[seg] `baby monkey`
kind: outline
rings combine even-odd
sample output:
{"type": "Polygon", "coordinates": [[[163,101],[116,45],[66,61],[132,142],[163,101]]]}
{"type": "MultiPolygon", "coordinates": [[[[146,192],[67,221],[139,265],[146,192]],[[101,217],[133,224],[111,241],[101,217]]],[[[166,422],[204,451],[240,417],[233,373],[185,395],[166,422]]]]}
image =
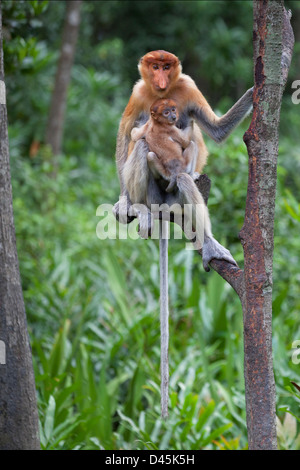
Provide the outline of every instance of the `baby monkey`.
{"type": "Polygon", "coordinates": [[[149,167],[155,179],[163,179],[168,183],[164,191],[171,192],[175,190],[177,186],[177,176],[181,173],[194,174],[197,155],[197,149],[195,144],[191,139],[193,132],[193,125],[189,125],[183,131],[175,126],[179,116],[175,101],[170,99],[158,99],[152,105],[150,109],[150,119],[142,126],[133,128],[131,132],[131,137],[134,142],[144,137],[149,147],[149,151],[147,158],[149,167]]]}

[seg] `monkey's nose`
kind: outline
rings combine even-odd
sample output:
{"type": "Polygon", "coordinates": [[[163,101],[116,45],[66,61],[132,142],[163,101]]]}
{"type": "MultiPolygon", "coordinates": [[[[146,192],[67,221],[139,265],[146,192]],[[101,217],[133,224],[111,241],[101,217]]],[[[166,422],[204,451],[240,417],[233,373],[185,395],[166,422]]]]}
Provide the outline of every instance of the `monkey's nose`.
{"type": "Polygon", "coordinates": [[[167,87],[165,86],[163,86],[157,85],[157,90],[161,91],[165,91],[167,87]]]}

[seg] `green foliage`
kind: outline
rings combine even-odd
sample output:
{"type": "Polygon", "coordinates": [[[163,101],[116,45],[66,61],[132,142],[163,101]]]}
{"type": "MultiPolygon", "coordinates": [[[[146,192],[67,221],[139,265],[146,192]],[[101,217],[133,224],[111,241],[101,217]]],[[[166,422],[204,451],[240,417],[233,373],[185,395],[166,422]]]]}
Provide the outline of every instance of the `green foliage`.
{"type": "Polygon", "coordinates": [[[13,73],[18,74],[22,71],[26,71],[33,65],[38,53],[38,42],[33,33],[43,26],[43,23],[39,20],[39,16],[48,8],[48,1],[36,1],[38,0],[28,1],[21,0],[17,1],[7,0],[1,3],[2,13],[3,32],[5,57],[8,59],[5,62],[5,68],[7,73],[13,73]]]}
{"type": "Polygon", "coordinates": [[[230,0],[221,1],[153,1],[124,0],[111,2],[97,2],[93,7],[86,1],[83,27],[93,47],[93,53],[86,55],[88,48],[86,43],[80,47],[78,52],[84,64],[86,59],[97,67],[104,60],[106,69],[111,70],[119,65],[119,71],[125,80],[133,83],[138,77],[136,64],[140,57],[149,50],[162,49],[176,53],[183,63],[186,73],[191,73],[196,81],[201,83],[203,89],[210,93],[211,101],[217,102],[225,93],[234,94],[237,87],[245,88],[252,83],[252,57],[247,53],[251,47],[252,21],[252,1],[235,1],[234,6],[230,0]],[[120,38],[125,46],[117,61],[114,61],[114,49],[109,51],[108,60],[97,54],[106,43],[110,44],[116,37],[120,38]]]}
{"type": "Polygon", "coordinates": [[[241,402],[237,405],[222,383],[226,377],[234,385],[236,369],[242,370],[242,355],[240,349],[241,313],[228,288],[217,275],[210,276],[206,292],[199,290],[199,260],[192,251],[186,256],[183,240],[171,244],[170,274],[172,282],[170,335],[171,401],[169,422],[165,423],[160,418],[159,369],[159,302],[158,246],[156,241],[97,240],[95,210],[99,202],[114,202],[117,194],[114,162],[89,154],[78,172],[76,157],[63,157],[57,177],[53,178],[54,165],[43,148],[32,163],[20,157],[13,159],[16,228],[24,293],[32,340],[40,412],[42,445],[44,449],[93,448],[211,448],[235,441],[238,447],[247,445],[239,430],[243,422],[239,415],[243,413],[242,392],[235,392],[241,402]],[[235,336],[234,343],[239,351],[239,361],[227,367],[225,358],[233,352],[230,336],[235,336]],[[104,188],[108,180],[112,185],[111,193],[104,188]],[[216,291],[221,301],[216,303],[216,291]],[[94,168],[92,175],[87,168],[94,168]]]}
{"type": "MultiPolygon", "coordinates": [[[[154,240],[99,240],[96,234],[98,205],[105,203],[113,204],[118,199],[119,189],[113,155],[118,122],[137,74],[135,61],[148,49],[161,48],[174,50],[183,60],[184,67],[207,91],[223,113],[252,79],[250,2],[123,2],[84,2],[81,35],[69,90],[63,154],[55,160],[43,141],[58,51],[64,8],[63,2],[4,2],[6,79],[8,93],[9,131],[16,232],[23,288],[33,353],[43,449],[211,449],[234,450],[247,448],[246,418],[244,397],[242,313],[240,303],[228,285],[214,272],[204,273],[199,255],[185,248],[185,240],[171,240],[169,251],[170,303],[170,401],[168,422],[160,419],[160,356],[158,243],[154,240]],[[153,16],[158,19],[154,29],[153,16]]],[[[288,92],[282,107],[282,135],[279,156],[274,258],[273,349],[278,406],[280,448],[299,448],[299,397],[291,387],[291,381],[300,383],[299,365],[292,362],[293,340],[300,339],[299,316],[299,174],[299,114],[297,106],[291,107],[288,92]]],[[[209,141],[210,155],[206,171],[212,180],[209,208],[216,238],[230,248],[239,263],[243,265],[243,252],[237,236],[243,224],[248,172],[248,162],[242,136],[250,121],[250,117],[221,147],[209,141]]]]}
{"type": "MultiPolygon", "coordinates": [[[[205,275],[195,252],[184,250],[184,240],[170,241],[170,291],[171,307],[170,330],[170,415],[167,422],[160,420],[159,363],[159,283],[157,242],[149,240],[97,240],[96,227],[99,219],[95,216],[97,205],[102,202],[115,202],[118,192],[114,161],[88,153],[84,162],[65,155],[60,162],[60,170],[53,179],[54,166],[46,149],[42,149],[32,163],[20,157],[13,157],[14,201],[18,246],[25,299],[32,340],[40,414],[42,447],[46,449],[195,449],[200,448],[241,449],[247,447],[243,376],[242,313],[239,303],[226,283],[214,272],[205,275]]],[[[284,225],[275,230],[281,238],[283,254],[276,254],[274,301],[274,354],[279,403],[297,412],[292,397],[288,400],[285,386],[286,380],[298,380],[297,367],[289,362],[290,342],[299,332],[295,316],[297,306],[296,287],[283,282],[278,263],[288,264],[283,256],[288,244],[284,225]]],[[[213,222],[223,218],[222,227],[227,227],[228,239],[234,240],[238,256],[240,248],[235,236],[238,227],[230,226],[220,206],[218,191],[212,187],[213,222]]],[[[292,217],[297,211],[296,200],[287,192],[278,208],[281,218],[286,220],[286,204],[291,208],[291,232],[297,220],[292,217]]],[[[227,159],[235,168],[237,156],[241,155],[240,140],[234,137],[227,142],[227,159]]],[[[228,191],[228,198],[239,197],[243,201],[245,186],[240,182],[241,174],[230,175],[232,192],[228,191]]],[[[239,220],[240,207],[237,200],[232,219],[239,220]]],[[[297,277],[297,259],[292,266],[297,277]]]]}

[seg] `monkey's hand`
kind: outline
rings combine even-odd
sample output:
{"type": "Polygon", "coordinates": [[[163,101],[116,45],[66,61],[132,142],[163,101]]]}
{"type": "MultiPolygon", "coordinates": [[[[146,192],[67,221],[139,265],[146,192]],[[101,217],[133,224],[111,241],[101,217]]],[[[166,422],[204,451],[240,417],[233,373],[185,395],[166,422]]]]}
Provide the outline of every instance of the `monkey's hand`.
{"type": "Polygon", "coordinates": [[[143,127],[134,127],[131,132],[131,137],[132,141],[136,142],[137,141],[140,139],[145,138],[145,126],[141,126],[143,127]]]}
{"type": "Polygon", "coordinates": [[[119,201],[115,204],[112,211],[116,219],[119,223],[128,224],[134,220],[135,216],[129,215],[130,211],[131,203],[128,196],[120,196],[120,197],[119,201]]]}
{"type": "Polygon", "coordinates": [[[232,264],[237,266],[236,262],[232,256],[229,250],[223,247],[218,241],[213,238],[205,237],[202,250],[202,255],[203,265],[206,272],[210,271],[209,264],[213,259],[219,259],[224,260],[232,264]]]}

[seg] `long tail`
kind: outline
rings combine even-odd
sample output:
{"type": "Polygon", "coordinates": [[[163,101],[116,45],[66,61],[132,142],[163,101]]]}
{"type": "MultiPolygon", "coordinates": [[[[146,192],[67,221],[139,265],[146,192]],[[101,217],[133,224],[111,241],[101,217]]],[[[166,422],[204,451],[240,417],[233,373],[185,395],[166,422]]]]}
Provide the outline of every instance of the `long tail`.
{"type": "Polygon", "coordinates": [[[168,406],[169,396],[168,392],[169,384],[169,365],[168,358],[169,336],[169,312],[168,289],[168,222],[163,220],[159,220],[159,236],[160,258],[160,317],[161,339],[161,416],[165,419],[168,415],[168,406]]]}

